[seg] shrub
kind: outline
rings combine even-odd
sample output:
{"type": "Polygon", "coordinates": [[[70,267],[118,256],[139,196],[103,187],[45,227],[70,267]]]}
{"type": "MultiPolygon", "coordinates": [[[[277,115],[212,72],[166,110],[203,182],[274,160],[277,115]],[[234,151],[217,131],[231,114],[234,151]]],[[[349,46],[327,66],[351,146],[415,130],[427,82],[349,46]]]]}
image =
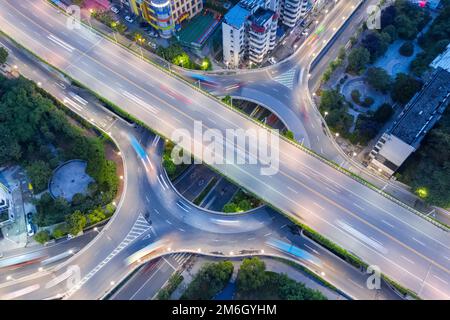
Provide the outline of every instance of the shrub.
{"type": "Polygon", "coordinates": [[[399,49],[399,53],[403,56],[408,57],[412,56],[414,52],[414,46],[412,42],[411,41],[407,41],[402,44],[402,45],[399,49]]]}
{"type": "Polygon", "coordinates": [[[39,243],[43,244],[49,241],[50,239],[50,235],[48,231],[39,231],[34,237],[35,240],[39,243]]]}
{"type": "Polygon", "coordinates": [[[361,98],[361,94],[360,94],[359,90],[355,89],[353,91],[352,89],[351,95],[352,99],[355,103],[359,105],[361,103],[360,98],[361,98]]]}

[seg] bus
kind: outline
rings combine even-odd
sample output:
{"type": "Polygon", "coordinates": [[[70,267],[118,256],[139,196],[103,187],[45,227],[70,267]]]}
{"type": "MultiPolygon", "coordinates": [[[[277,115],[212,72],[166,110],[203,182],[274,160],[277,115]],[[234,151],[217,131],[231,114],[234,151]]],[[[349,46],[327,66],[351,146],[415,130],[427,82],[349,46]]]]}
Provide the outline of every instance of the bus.
{"type": "Polygon", "coordinates": [[[47,256],[45,253],[37,251],[38,252],[33,252],[23,255],[5,258],[0,260],[0,269],[10,269],[10,270],[19,268],[28,265],[36,263],[46,258],[47,256]]]}

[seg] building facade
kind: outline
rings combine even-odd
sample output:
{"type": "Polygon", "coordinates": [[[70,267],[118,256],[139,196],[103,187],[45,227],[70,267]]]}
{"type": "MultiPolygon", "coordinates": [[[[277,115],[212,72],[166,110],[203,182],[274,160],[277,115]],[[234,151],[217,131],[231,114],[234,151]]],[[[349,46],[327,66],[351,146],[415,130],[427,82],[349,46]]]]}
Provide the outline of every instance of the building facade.
{"type": "Polygon", "coordinates": [[[1,183],[0,184],[0,227],[3,227],[14,222],[14,216],[12,202],[12,197],[11,192],[6,186],[1,183]]]}
{"type": "Polygon", "coordinates": [[[309,0],[280,0],[280,21],[285,25],[290,28],[294,27],[297,23],[307,12],[309,0]]]}
{"type": "Polygon", "coordinates": [[[231,68],[237,68],[243,61],[247,59],[252,63],[260,64],[269,52],[275,48],[276,42],[277,27],[279,22],[289,27],[294,27],[297,23],[307,12],[309,0],[242,0],[226,13],[222,25],[223,47],[223,59],[225,64],[231,68]]]}
{"type": "Polygon", "coordinates": [[[250,24],[248,34],[249,41],[248,42],[248,50],[249,60],[253,63],[260,64],[269,51],[275,49],[278,14],[269,9],[260,8],[249,18],[250,24]]]}
{"type": "Polygon", "coordinates": [[[129,0],[130,8],[135,15],[140,16],[159,32],[160,36],[164,38],[169,38],[177,31],[181,28],[181,24],[185,19],[190,19],[202,11],[203,7],[203,0],[129,0]]]}
{"type": "Polygon", "coordinates": [[[389,130],[382,135],[370,153],[370,162],[368,167],[375,170],[384,175],[389,177],[394,174],[397,170],[409,156],[419,148],[421,142],[426,135],[441,117],[446,108],[450,102],[450,72],[441,68],[437,68],[422,89],[410,100],[392,126],[389,130]]]}

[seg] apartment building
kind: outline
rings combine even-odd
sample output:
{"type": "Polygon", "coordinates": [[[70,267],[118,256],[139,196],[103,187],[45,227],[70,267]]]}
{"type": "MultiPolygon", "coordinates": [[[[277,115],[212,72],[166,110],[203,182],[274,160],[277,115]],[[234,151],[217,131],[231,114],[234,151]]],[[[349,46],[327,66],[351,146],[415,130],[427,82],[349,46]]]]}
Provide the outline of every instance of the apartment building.
{"type": "Polygon", "coordinates": [[[290,28],[294,27],[297,23],[307,12],[309,0],[280,0],[280,21],[285,25],[290,28]]]}
{"type": "Polygon", "coordinates": [[[3,227],[14,222],[14,216],[12,202],[12,197],[11,192],[6,186],[1,183],[0,184],[0,227],[3,227]]]}
{"type": "Polygon", "coordinates": [[[181,24],[184,20],[192,18],[203,10],[203,0],[129,0],[130,7],[135,15],[141,16],[152,26],[159,31],[160,36],[164,38],[169,38],[177,31],[181,28],[181,24]]]}
{"type": "Polygon", "coordinates": [[[246,58],[255,63],[261,63],[267,53],[275,47],[276,33],[278,19],[278,15],[274,10],[268,9],[275,0],[242,0],[231,9],[225,16],[222,25],[223,47],[223,56],[225,64],[231,68],[237,68],[246,58]]]}
{"type": "Polygon", "coordinates": [[[276,32],[277,28],[278,14],[269,9],[259,8],[249,19],[250,23],[248,35],[249,40],[248,43],[248,50],[249,60],[254,63],[258,64],[262,62],[267,53],[275,48],[276,40],[276,32]]]}
{"type": "Polygon", "coordinates": [[[289,27],[294,27],[307,11],[308,7],[308,0],[242,0],[226,13],[222,25],[223,47],[223,55],[224,63],[231,68],[236,68],[246,59],[253,63],[261,63],[268,52],[274,49],[276,44],[276,33],[279,22],[289,27]]]}

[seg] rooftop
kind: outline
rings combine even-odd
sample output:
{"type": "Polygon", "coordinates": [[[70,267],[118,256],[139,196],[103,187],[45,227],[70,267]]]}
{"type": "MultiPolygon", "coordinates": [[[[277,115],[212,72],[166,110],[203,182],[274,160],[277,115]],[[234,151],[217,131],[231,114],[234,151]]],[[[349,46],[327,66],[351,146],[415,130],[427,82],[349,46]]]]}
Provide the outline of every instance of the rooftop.
{"type": "Polygon", "coordinates": [[[258,8],[263,5],[263,0],[242,0],[228,11],[224,18],[226,23],[231,26],[237,29],[241,28],[247,20],[250,15],[258,8]]]}
{"type": "Polygon", "coordinates": [[[394,135],[406,143],[417,149],[421,141],[426,134],[440,118],[450,100],[450,73],[442,68],[438,68],[431,77],[429,81],[425,84],[421,91],[416,94],[405,107],[399,117],[390,131],[390,133],[394,135]]]}
{"type": "Polygon", "coordinates": [[[271,10],[262,8],[260,8],[252,15],[251,20],[254,25],[262,27],[263,26],[264,26],[267,21],[276,13],[271,10]]]}
{"type": "Polygon", "coordinates": [[[444,52],[437,56],[434,60],[430,65],[430,66],[434,68],[438,68],[440,67],[450,72],[450,44],[449,44],[444,52]]]}
{"type": "Polygon", "coordinates": [[[224,17],[225,22],[236,29],[240,29],[244,24],[247,20],[250,15],[251,15],[251,11],[243,7],[239,4],[237,4],[231,9],[230,9],[224,17]]]}

